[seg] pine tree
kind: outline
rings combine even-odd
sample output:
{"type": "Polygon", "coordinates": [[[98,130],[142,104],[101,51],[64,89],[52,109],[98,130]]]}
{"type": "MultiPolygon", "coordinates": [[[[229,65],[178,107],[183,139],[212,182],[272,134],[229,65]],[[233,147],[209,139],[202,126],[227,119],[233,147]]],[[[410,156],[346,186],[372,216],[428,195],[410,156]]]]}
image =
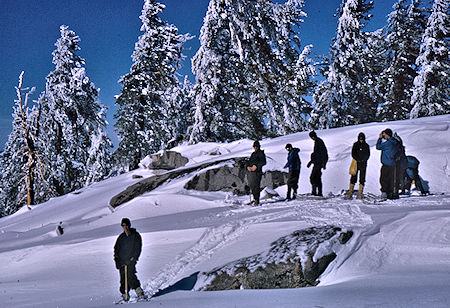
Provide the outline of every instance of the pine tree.
{"type": "Polygon", "coordinates": [[[309,45],[300,54],[300,41],[293,30],[305,15],[301,9],[302,1],[289,1],[284,4],[275,4],[268,0],[254,1],[232,0],[211,0],[201,32],[200,40],[201,46],[192,61],[193,72],[196,76],[196,83],[194,87],[195,122],[191,130],[190,142],[205,141],[228,141],[243,138],[259,139],[264,136],[280,135],[304,129],[305,120],[299,116],[306,111],[303,95],[307,94],[313,85],[312,76],[315,70],[307,56],[310,50],[309,45]]]}
{"type": "Polygon", "coordinates": [[[388,15],[388,24],[385,31],[384,62],[385,67],[379,78],[379,83],[378,87],[384,98],[384,102],[378,109],[378,119],[383,121],[398,120],[409,118],[409,114],[412,108],[410,103],[413,84],[414,79],[417,74],[417,70],[415,62],[419,53],[420,43],[426,23],[425,10],[421,8],[421,4],[419,0],[412,0],[408,6],[405,0],[399,0],[393,7],[395,10],[388,15]]]}
{"type": "MultiPolygon", "coordinates": [[[[96,163],[106,167],[108,163],[109,150],[111,143],[105,132],[106,123],[103,117],[104,106],[98,101],[98,91],[86,75],[84,66],[85,62],[77,53],[80,49],[78,36],[66,26],[60,26],[61,37],[55,42],[56,49],[53,53],[53,62],[56,68],[46,77],[46,88],[45,95],[40,98],[43,110],[43,137],[46,141],[45,156],[49,164],[48,177],[52,195],[62,195],[82,187],[91,182],[93,178],[99,180],[107,175],[107,171],[103,170],[101,175],[97,173],[94,177],[90,172],[95,160],[91,157],[93,146],[97,149],[96,163]],[[100,140],[103,145],[95,145],[100,140]]],[[[102,168],[96,168],[97,172],[102,168]]]]}
{"type": "Polygon", "coordinates": [[[449,41],[449,27],[450,21],[448,13],[449,11],[449,0],[435,0],[427,24],[420,48],[420,53],[415,64],[420,67],[419,73],[414,80],[414,86],[411,101],[413,107],[410,113],[410,117],[413,118],[450,113],[450,90],[449,86],[450,82],[449,41]]]}
{"type": "Polygon", "coordinates": [[[0,159],[0,203],[2,208],[0,212],[0,216],[12,214],[16,211],[24,204],[32,205],[41,201],[45,179],[43,175],[44,168],[41,153],[41,143],[39,138],[40,128],[41,105],[37,104],[31,107],[29,103],[29,98],[35,89],[23,88],[23,72],[19,75],[19,83],[16,89],[17,97],[13,111],[13,115],[12,130],[0,159]]]}
{"type": "Polygon", "coordinates": [[[375,57],[372,47],[375,43],[369,40],[375,40],[376,35],[371,35],[362,30],[371,16],[368,12],[373,8],[373,3],[365,0],[348,0],[343,2],[339,11],[339,18],[336,36],[331,47],[329,66],[324,72],[326,79],[319,84],[313,97],[313,104],[315,108],[311,115],[310,121],[312,126],[318,128],[329,128],[368,122],[375,119],[378,97],[374,88],[378,70],[374,63],[375,57]]]}
{"type": "Polygon", "coordinates": [[[123,85],[121,92],[116,98],[118,109],[115,115],[116,121],[115,125],[120,141],[118,148],[114,153],[116,164],[126,169],[134,169],[138,167],[139,161],[149,154],[164,148],[168,141],[175,137],[175,132],[173,128],[179,116],[179,106],[181,98],[180,82],[175,75],[182,58],[182,46],[191,36],[178,34],[178,30],[174,25],[170,25],[158,16],[165,6],[152,0],[146,0],[140,18],[143,24],[140,30],[145,32],[139,38],[132,56],[133,62],[129,73],[123,76],[120,80],[123,85]]]}

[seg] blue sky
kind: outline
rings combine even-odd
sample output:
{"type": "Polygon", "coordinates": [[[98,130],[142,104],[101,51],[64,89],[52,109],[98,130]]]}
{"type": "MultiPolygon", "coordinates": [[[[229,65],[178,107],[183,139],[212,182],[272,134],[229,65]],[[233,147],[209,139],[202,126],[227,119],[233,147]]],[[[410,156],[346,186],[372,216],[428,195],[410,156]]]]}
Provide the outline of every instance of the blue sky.
{"type": "MultiPolygon", "coordinates": [[[[131,55],[140,32],[141,21],[139,18],[144,0],[41,0],[37,1],[21,0],[1,0],[0,7],[0,148],[3,148],[11,129],[11,115],[15,97],[15,90],[20,72],[24,70],[24,86],[36,86],[36,91],[32,98],[36,99],[45,88],[45,78],[54,68],[52,62],[52,52],[55,48],[54,44],[60,35],[58,26],[65,24],[79,36],[81,49],[79,54],[85,59],[87,75],[101,91],[99,97],[102,103],[108,107],[107,118],[112,126],[115,109],[113,96],[120,93],[119,78],[128,72],[132,63],[131,55]]],[[[340,4],[341,0],[305,0],[304,10],[308,15],[300,29],[299,35],[302,40],[302,45],[314,44],[313,55],[327,54],[331,41],[336,32],[337,19],[333,16],[340,4]]],[[[189,33],[196,37],[186,44],[184,52],[186,58],[179,72],[183,75],[189,75],[192,82],[195,78],[190,71],[190,60],[199,47],[198,35],[210,0],[161,0],[166,6],[161,17],[179,28],[180,33],[189,33]]],[[[374,30],[385,25],[387,16],[396,0],[375,0],[373,15],[367,29],[374,30]]],[[[108,130],[112,133],[112,127],[108,130]]]]}

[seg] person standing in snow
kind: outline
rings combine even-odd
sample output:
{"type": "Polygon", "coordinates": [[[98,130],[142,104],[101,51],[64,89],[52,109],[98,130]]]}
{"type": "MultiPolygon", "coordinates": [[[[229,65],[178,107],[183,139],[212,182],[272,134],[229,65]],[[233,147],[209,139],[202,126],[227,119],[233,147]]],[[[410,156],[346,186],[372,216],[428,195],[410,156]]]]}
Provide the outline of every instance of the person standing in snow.
{"type": "Polygon", "coordinates": [[[289,200],[291,199],[291,191],[293,192],[292,199],[296,199],[299,177],[301,166],[301,162],[298,154],[300,150],[297,148],[293,148],[292,144],[286,144],[285,148],[288,152],[287,162],[284,168],[289,168],[289,171],[287,183],[287,194],[286,199],[289,200]]]}
{"type": "Polygon", "coordinates": [[[248,175],[248,183],[252,193],[254,199],[251,203],[255,205],[259,205],[260,201],[260,190],[261,192],[260,184],[262,176],[262,168],[266,163],[266,158],[264,152],[260,149],[260,145],[259,141],[255,141],[253,144],[254,151],[251,155],[248,161],[247,167],[248,175]]]}
{"type": "Polygon", "coordinates": [[[312,164],[314,165],[310,176],[310,181],[312,185],[312,195],[323,196],[322,191],[322,182],[321,178],[322,174],[322,169],[326,170],[326,165],[328,160],[328,156],[327,149],[322,139],[318,137],[314,130],[309,133],[310,138],[314,141],[314,149],[311,155],[311,158],[307,165],[308,169],[312,164]]]}
{"type": "Polygon", "coordinates": [[[352,157],[356,162],[357,166],[356,170],[356,174],[352,175],[350,181],[350,185],[349,189],[348,198],[352,198],[353,190],[354,192],[354,187],[357,181],[358,171],[359,173],[359,187],[357,195],[357,198],[362,198],[363,194],[364,184],[365,184],[366,176],[367,162],[370,156],[370,150],[369,146],[366,142],[364,133],[360,132],[358,136],[358,140],[353,144],[352,151],[352,157]]]}
{"type": "Polygon", "coordinates": [[[139,298],[145,298],[145,296],[138,279],[136,275],[136,264],[141,253],[142,247],[142,240],[140,235],[135,228],[131,228],[131,221],[127,218],[122,218],[121,224],[123,231],[117,239],[114,248],[114,258],[116,266],[120,274],[120,290],[123,300],[128,302],[129,298],[129,290],[133,288],[139,298]]]}
{"type": "Polygon", "coordinates": [[[408,162],[405,151],[405,148],[403,144],[403,141],[397,133],[394,133],[392,138],[394,138],[398,143],[398,147],[397,152],[395,156],[395,161],[394,186],[394,190],[393,199],[399,199],[399,191],[403,189],[406,170],[408,166],[408,162]]]}
{"type": "Polygon", "coordinates": [[[376,145],[376,149],[381,151],[381,161],[382,165],[380,175],[380,182],[382,195],[380,196],[384,199],[394,199],[394,178],[396,165],[395,162],[395,156],[399,148],[399,143],[392,136],[392,130],[388,128],[381,132],[378,140],[376,145]]]}

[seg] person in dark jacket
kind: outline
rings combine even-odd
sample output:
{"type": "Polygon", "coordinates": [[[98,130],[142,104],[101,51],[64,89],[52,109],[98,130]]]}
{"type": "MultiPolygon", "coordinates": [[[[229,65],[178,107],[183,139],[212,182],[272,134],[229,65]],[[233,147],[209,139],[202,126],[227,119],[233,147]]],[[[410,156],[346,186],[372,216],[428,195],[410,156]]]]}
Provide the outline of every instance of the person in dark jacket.
{"type": "Polygon", "coordinates": [[[395,156],[395,161],[394,186],[394,190],[393,199],[399,199],[399,190],[403,189],[406,170],[408,166],[408,162],[405,151],[405,148],[403,144],[403,141],[397,133],[394,133],[392,138],[394,138],[398,143],[398,148],[397,152],[395,156]]]}
{"type": "Polygon", "coordinates": [[[311,155],[311,159],[307,165],[308,169],[312,164],[314,165],[310,176],[310,181],[312,185],[312,195],[323,196],[322,191],[322,183],[321,179],[322,173],[322,169],[326,170],[326,165],[328,160],[328,156],[327,149],[322,139],[318,137],[316,133],[313,131],[309,133],[310,138],[314,141],[314,149],[311,155]]]}
{"type": "Polygon", "coordinates": [[[414,181],[417,189],[419,189],[422,195],[426,195],[430,193],[429,192],[425,190],[423,186],[419,175],[419,171],[418,169],[420,162],[416,157],[409,155],[407,156],[406,156],[408,164],[405,174],[405,185],[404,183],[402,194],[409,194],[409,192],[411,188],[412,181],[414,181]]]}
{"type": "Polygon", "coordinates": [[[262,168],[266,163],[266,158],[264,152],[260,149],[260,145],[259,141],[255,141],[253,144],[254,151],[251,155],[248,161],[247,167],[248,175],[248,183],[251,190],[253,196],[253,200],[251,203],[255,205],[259,205],[260,201],[260,190],[261,192],[260,184],[262,176],[262,168]]]}
{"type": "Polygon", "coordinates": [[[292,144],[286,144],[285,148],[288,152],[287,164],[283,168],[289,168],[289,172],[288,176],[287,185],[288,186],[286,199],[289,200],[291,199],[291,190],[293,193],[292,198],[295,199],[297,194],[298,185],[301,163],[298,152],[301,151],[297,148],[293,148],[292,144]]]}
{"type": "Polygon", "coordinates": [[[359,173],[359,187],[357,195],[357,198],[362,198],[363,194],[364,184],[365,184],[366,176],[367,162],[370,156],[370,150],[369,146],[366,142],[364,133],[360,132],[358,136],[358,140],[353,144],[352,151],[352,158],[356,161],[357,165],[357,170],[356,174],[352,175],[350,180],[350,184],[348,197],[352,198],[354,187],[357,181],[358,171],[359,173]]]}
{"type": "Polygon", "coordinates": [[[380,181],[382,196],[383,200],[387,198],[392,199],[394,198],[394,177],[396,165],[395,160],[395,156],[399,148],[399,143],[392,136],[392,130],[388,128],[380,133],[379,138],[376,145],[376,149],[381,151],[381,162],[382,164],[380,176],[380,181]]]}
{"type": "Polygon", "coordinates": [[[142,251],[142,240],[140,234],[133,228],[131,228],[131,221],[127,218],[122,218],[121,224],[123,231],[117,239],[114,248],[114,258],[116,266],[120,274],[120,290],[123,300],[128,301],[129,299],[129,290],[134,289],[139,298],[145,298],[145,296],[138,279],[136,275],[136,264],[142,251]],[[126,271],[126,279],[125,276],[125,269],[126,271]],[[127,290],[125,285],[127,283],[127,290]],[[125,279],[128,281],[125,283],[125,279]]]}

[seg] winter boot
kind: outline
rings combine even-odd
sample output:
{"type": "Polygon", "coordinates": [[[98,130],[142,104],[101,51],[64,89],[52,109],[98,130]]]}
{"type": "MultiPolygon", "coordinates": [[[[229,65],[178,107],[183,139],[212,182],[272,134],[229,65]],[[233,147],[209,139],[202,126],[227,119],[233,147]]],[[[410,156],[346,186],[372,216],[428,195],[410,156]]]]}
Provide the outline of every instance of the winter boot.
{"type": "Polygon", "coordinates": [[[122,294],[122,298],[125,302],[129,301],[130,297],[129,298],[129,294],[125,293],[122,294]]]}
{"type": "Polygon", "coordinates": [[[312,185],[312,193],[310,193],[314,196],[318,195],[317,194],[317,186],[316,185],[312,185]]]}
{"type": "Polygon", "coordinates": [[[362,199],[363,197],[363,192],[364,186],[363,184],[359,184],[359,187],[357,195],[357,199],[362,199]]]}
{"type": "Polygon", "coordinates": [[[287,192],[286,199],[289,200],[291,199],[291,187],[288,187],[287,192]]]}
{"type": "Polygon", "coordinates": [[[137,296],[138,296],[138,299],[146,299],[146,297],[141,287],[137,287],[135,291],[137,296]]]}
{"type": "Polygon", "coordinates": [[[298,190],[294,189],[293,194],[293,199],[296,199],[297,197],[297,191],[298,190]]]}
{"type": "Polygon", "coordinates": [[[381,197],[379,197],[383,200],[386,200],[388,198],[388,194],[386,192],[382,192],[381,197]]]}
{"type": "Polygon", "coordinates": [[[322,184],[320,184],[316,187],[318,187],[318,191],[317,195],[323,197],[322,190],[322,184]]]}
{"type": "Polygon", "coordinates": [[[348,199],[352,199],[352,197],[354,189],[355,184],[350,183],[349,190],[347,197],[348,199]]]}

